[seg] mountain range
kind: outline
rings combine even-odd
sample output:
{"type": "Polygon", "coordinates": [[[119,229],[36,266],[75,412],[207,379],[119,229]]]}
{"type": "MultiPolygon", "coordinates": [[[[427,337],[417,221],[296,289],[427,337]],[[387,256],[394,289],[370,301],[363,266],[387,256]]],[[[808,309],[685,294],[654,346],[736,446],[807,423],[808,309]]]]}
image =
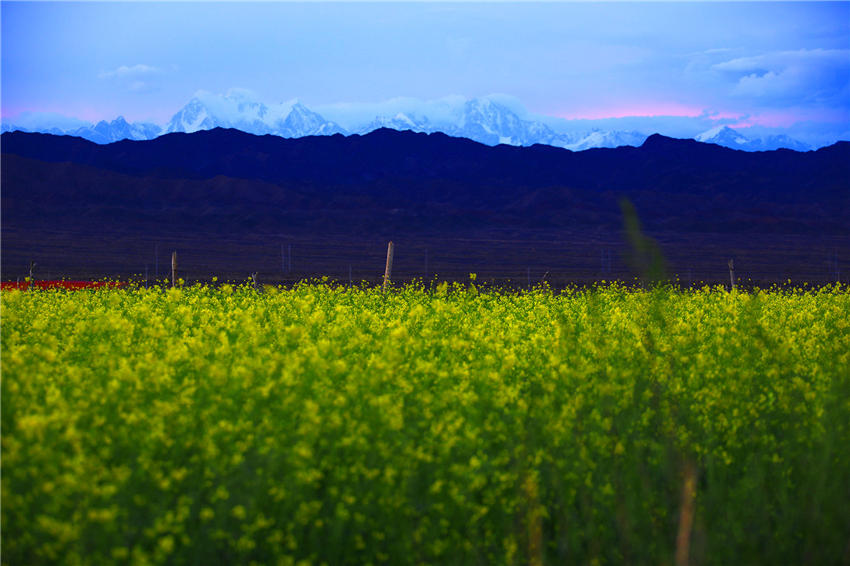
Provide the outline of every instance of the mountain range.
{"type": "MultiPolygon", "coordinates": [[[[439,133],[426,134],[382,128],[363,135],[310,136],[292,139],[217,128],[189,133],[170,133],[148,141],[123,141],[102,145],[74,137],[15,132],[2,134],[4,222],[15,217],[15,202],[31,201],[40,176],[29,170],[24,176],[15,165],[22,159],[40,163],[36,170],[50,170],[71,163],[76,171],[58,186],[46,185],[33,207],[55,199],[58,211],[67,214],[68,186],[91,196],[91,203],[101,207],[105,201],[137,203],[132,190],[121,188],[132,181],[103,183],[92,179],[107,174],[144,179],[154,200],[143,208],[179,197],[179,192],[154,187],[175,180],[229,184],[231,179],[251,188],[232,196],[235,208],[250,207],[267,197],[270,205],[286,194],[300,194],[294,202],[311,203],[307,209],[372,210],[406,209],[415,215],[423,207],[487,211],[513,215],[522,225],[551,221],[550,215],[582,215],[581,202],[617,215],[616,199],[602,207],[600,202],[622,194],[646,203],[650,218],[660,218],[665,226],[691,230],[695,224],[715,227],[734,224],[740,230],[751,229],[764,215],[776,217],[770,223],[788,230],[846,231],[845,213],[850,202],[850,142],[840,142],[813,152],[775,151],[743,152],[691,140],[680,140],[653,134],[639,147],[601,148],[577,152],[541,145],[527,147],[491,146],[439,133]],[[793,203],[793,207],[773,215],[765,211],[793,203]]],[[[214,198],[201,194],[185,202],[209,208],[217,206],[214,198]]],[[[223,216],[242,214],[222,206],[223,216]]],[[[469,219],[452,213],[462,227],[469,219]]],[[[273,208],[261,207],[249,214],[270,212],[273,208]]]]}
{"type": "MultiPolygon", "coordinates": [[[[557,132],[543,122],[523,119],[506,105],[487,97],[454,100],[444,112],[435,113],[419,110],[380,112],[372,118],[347,129],[315,112],[296,100],[270,105],[257,101],[243,91],[232,91],[225,95],[199,92],[162,127],[149,123],[129,123],[121,116],[112,121],[71,128],[45,123],[37,125],[3,123],[2,132],[22,131],[76,136],[101,144],[122,140],[150,140],[164,134],[180,132],[188,133],[220,127],[237,129],[247,133],[294,138],[317,135],[350,134],[364,134],[380,128],[427,133],[441,132],[454,137],[465,138],[488,145],[530,146],[540,144],[580,151],[584,149],[641,145],[649,135],[635,131],[593,129],[572,133],[557,132]]],[[[726,126],[719,126],[695,136],[698,141],[746,151],[763,151],[784,148],[800,151],[812,150],[810,146],[784,135],[750,139],[726,126]]]]}
{"type": "Polygon", "coordinates": [[[798,151],[810,151],[811,147],[786,135],[774,135],[756,139],[750,139],[728,126],[718,126],[698,135],[693,139],[705,143],[711,143],[734,149],[748,151],[767,151],[782,148],[798,151]]]}
{"type": "Polygon", "coordinates": [[[17,274],[31,261],[72,277],[137,274],[146,263],[153,267],[153,248],[180,249],[183,273],[193,277],[229,274],[239,278],[258,269],[269,277],[281,266],[282,242],[295,242],[299,277],[355,272],[374,277],[388,238],[397,242],[397,268],[404,278],[433,273],[460,279],[473,272],[526,278],[527,265],[556,270],[562,282],[605,277],[598,260],[615,249],[614,274],[630,277],[623,260],[621,197],[633,202],[647,231],[657,236],[674,269],[721,281],[729,257],[754,277],[776,282],[793,276],[831,278],[823,258],[850,254],[847,223],[850,209],[850,143],[842,142],[814,151],[735,151],[718,145],[651,135],[638,147],[600,148],[577,152],[539,144],[529,147],[491,146],[441,133],[420,133],[381,128],[366,134],[309,136],[294,139],[217,128],[190,133],[174,132],[149,140],[98,144],[76,137],[16,132],[2,134],[2,273],[17,274]]]}

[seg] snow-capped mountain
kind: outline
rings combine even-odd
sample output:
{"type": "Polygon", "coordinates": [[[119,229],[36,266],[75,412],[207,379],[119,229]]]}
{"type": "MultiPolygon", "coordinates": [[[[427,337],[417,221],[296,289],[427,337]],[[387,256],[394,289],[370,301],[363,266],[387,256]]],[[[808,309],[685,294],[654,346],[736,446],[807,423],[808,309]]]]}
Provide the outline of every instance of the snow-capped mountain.
{"type": "Polygon", "coordinates": [[[174,115],[166,126],[163,133],[182,132],[190,133],[201,130],[208,130],[216,127],[233,128],[257,135],[271,134],[286,137],[299,137],[311,135],[328,135],[345,132],[340,126],[325,119],[296,100],[269,106],[250,98],[248,94],[241,91],[231,91],[224,95],[218,95],[202,92],[197,93],[187,104],[174,115]]]}
{"type": "Polygon", "coordinates": [[[53,112],[37,112],[25,111],[18,115],[13,124],[4,118],[2,122],[2,131],[4,132],[17,130],[27,132],[34,132],[49,133],[57,135],[61,135],[72,130],[89,125],[91,124],[83,120],[69,117],[53,112]]]}
{"type": "MultiPolygon", "coordinates": [[[[456,137],[463,137],[489,145],[505,144],[514,145],[531,145],[535,143],[548,143],[556,138],[556,134],[547,126],[538,122],[525,121],[506,107],[486,98],[456,101],[447,109],[444,104],[441,112],[431,117],[421,111],[400,111],[393,114],[381,114],[370,122],[356,129],[358,133],[364,134],[380,128],[387,128],[429,133],[440,132],[456,137]]],[[[427,113],[428,107],[422,108],[427,113]]]]}
{"type": "MultiPolygon", "coordinates": [[[[95,124],[50,113],[22,113],[13,124],[3,121],[2,132],[17,130],[79,136],[102,145],[123,139],[145,140],[173,132],[189,133],[218,127],[233,128],[257,135],[269,134],[290,138],[307,136],[356,133],[363,134],[382,128],[428,133],[441,132],[451,136],[466,138],[489,145],[505,144],[517,146],[544,144],[576,151],[602,147],[639,146],[647,139],[646,133],[629,130],[594,129],[571,131],[556,123],[523,118],[526,114],[519,102],[501,94],[469,99],[453,96],[427,101],[410,98],[399,98],[368,106],[365,112],[361,109],[356,120],[333,105],[324,107],[327,112],[346,125],[348,129],[294,100],[273,104],[259,102],[250,91],[233,89],[222,95],[200,91],[173,115],[164,128],[150,123],[129,123],[121,116],[110,122],[102,121],[95,124]]],[[[761,151],[782,148],[807,151],[812,147],[785,135],[749,138],[727,126],[716,126],[696,136],[697,141],[748,151],[761,151]]]]}
{"type": "Polygon", "coordinates": [[[814,149],[812,146],[783,134],[779,135],[772,135],[760,139],[763,151],[785,148],[800,151],[810,151],[814,149]]]}
{"type": "Polygon", "coordinates": [[[724,125],[715,127],[695,136],[694,140],[705,143],[712,143],[735,149],[747,149],[751,141],[736,131],[724,125]]]}
{"type": "Polygon", "coordinates": [[[381,115],[375,117],[375,119],[357,130],[357,133],[364,134],[382,128],[388,128],[403,131],[408,130],[416,132],[421,132],[430,133],[438,130],[430,121],[427,117],[419,116],[415,114],[409,115],[403,112],[397,112],[395,116],[381,115]]]}
{"type": "Polygon", "coordinates": [[[3,123],[2,132],[15,131],[47,133],[55,135],[69,135],[83,138],[99,144],[105,144],[126,139],[135,140],[150,140],[162,134],[162,128],[156,124],[143,122],[128,123],[122,115],[110,122],[104,120],[94,124],[77,121],[71,122],[64,127],[58,126],[48,127],[44,126],[34,127],[21,126],[17,124],[3,123]]]}
{"type": "Polygon", "coordinates": [[[161,134],[162,128],[156,124],[140,122],[129,124],[122,115],[111,122],[103,120],[92,126],[86,126],[67,132],[68,134],[84,138],[99,144],[105,144],[126,139],[135,140],[151,140],[161,134]]]}
{"type": "Polygon", "coordinates": [[[505,144],[519,146],[543,144],[566,148],[576,151],[593,147],[615,147],[625,145],[639,146],[647,136],[637,132],[595,130],[570,134],[558,133],[542,122],[524,119],[506,106],[488,98],[484,97],[458,101],[447,113],[444,108],[432,118],[419,112],[412,111],[381,115],[355,131],[362,134],[384,127],[399,130],[408,130],[427,133],[440,132],[456,137],[463,137],[489,145],[505,144]]]}
{"type": "Polygon", "coordinates": [[[593,148],[612,148],[624,146],[631,146],[636,147],[642,145],[648,136],[642,133],[633,131],[611,131],[593,130],[589,132],[578,136],[574,136],[572,141],[568,141],[560,146],[573,151],[580,151],[593,148]]]}
{"type": "Polygon", "coordinates": [[[181,109],[174,115],[164,129],[163,132],[168,133],[180,132],[191,133],[201,130],[207,130],[216,127],[216,121],[214,117],[210,115],[205,105],[197,98],[193,98],[181,109]]]}
{"type": "Polygon", "coordinates": [[[753,139],[747,137],[726,125],[713,128],[695,136],[695,140],[705,143],[711,143],[734,149],[748,151],[764,151],[782,148],[792,149],[798,151],[808,151],[813,148],[804,143],[784,135],[776,135],[753,139]]]}
{"type": "Polygon", "coordinates": [[[3,123],[0,128],[0,132],[10,132],[15,131],[44,133],[56,135],[68,135],[67,131],[58,127],[43,126],[35,127],[20,126],[20,125],[8,123],[3,123]]]}
{"type": "Polygon", "coordinates": [[[513,145],[531,145],[535,143],[546,143],[551,142],[555,135],[549,127],[537,122],[521,120],[516,114],[504,106],[485,98],[478,98],[467,101],[464,105],[459,121],[445,133],[459,137],[465,137],[490,145],[504,144],[513,145]]]}
{"type": "Polygon", "coordinates": [[[324,119],[322,116],[303,105],[299,102],[295,102],[292,106],[288,114],[278,129],[274,133],[283,137],[299,137],[315,135],[332,135],[338,133],[346,133],[342,127],[335,123],[324,119]]]}

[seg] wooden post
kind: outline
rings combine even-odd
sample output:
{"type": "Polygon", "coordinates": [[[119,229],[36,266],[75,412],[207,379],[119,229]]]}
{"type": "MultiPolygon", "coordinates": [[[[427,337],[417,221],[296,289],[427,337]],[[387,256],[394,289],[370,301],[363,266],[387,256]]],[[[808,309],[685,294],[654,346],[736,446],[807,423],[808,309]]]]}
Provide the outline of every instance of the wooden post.
{"type": "Polygon", "coordinates": [[[695,463],[689,459],[685,464],[684,475],[681,496],[681,503],[677,536],[675,554],[675,566],[687,566],[689,561],[689,547],[695,509],[694,508],[694,503],[696,491],[696,480],[697,472],[695,463]]]}
{"type": "Polygon", "coordinates": [[[734,263],[732,258],[728,262],[729,271],[730,275],[731,290],[735,290],[736,288],[736,284],[734,272],[734,263]]]}
{"type": "Polygon", "coordinates": [[[33,273],[34,269],[37,264],[36,262],[30,261],[29,272],[29,278],[31,283],[33,280],[33,273]]]}
{"type": "Polygon", "coordinates": [[[834,249],[832,261],[833,267],[833,274],[837,283],[840,283],[840,270],[837,252],[838,251],[834,249]]]}
{"type": "Polygon", "coordinates": [[[394,245],[391,240],[388,244],[386,264],[382,290],[385,291],[388,284],[391,280],[391,275],[393,259],[394,249],[394,245]]]}
{"type": "Polygon", "coordinates": [[[176,285],[176,281],[177,261],[177,252],[173,250],[172,257],[172,287],[173,289],[176,285]]]}

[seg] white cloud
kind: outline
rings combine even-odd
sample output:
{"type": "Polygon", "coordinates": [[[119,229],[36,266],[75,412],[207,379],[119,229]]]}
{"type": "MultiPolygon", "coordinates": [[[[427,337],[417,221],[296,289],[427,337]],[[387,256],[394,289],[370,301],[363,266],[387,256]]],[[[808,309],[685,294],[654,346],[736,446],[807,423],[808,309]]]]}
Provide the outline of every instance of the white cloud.
{"type": "Polygon", "coordinates": [[[452,122],[462,110],[463,104],[469,99],[459,95],[451,95],[445,97],[427,100],[411,97],[397,97],[379,102],[363,102],[341,103],[318,105],[313,108],[316,112],[350,130],[354,130],[365,125],[370,122],[377,116],[393,116],[400,112],[404,113],[410,116],[426,116],[434,123],[452,122]]]}
{"type": "Polygon", "coordinates": [[[842,49],[822,49],[774,52],[762,55],[736,58],[712,65],[712,69],[731,76],[734,81],[731,93],[738,96],[784,103],[793,102],[839,102],[850,86],[850,50],[842,49]]]}
{"type": "Polygon", "coordinates": [[[152,74],[161,72],[161,69],[153,66],[142,64],[135,64],[137,65],[129,66],[123,65],[113,70],[101,72],[98,76],[101,78],[110,78],[115,77],[119,78],[136,77],[144,75],[152,74]]]}
{"type": "Polygon", "coordinates": [[[63,130],[70,130],[81,127],[90,125],[90,122],[52,112],[42,112],[24,111],[14,117],[3,116],[3,123],[10,123],[22,128],[33,130],[56,128],[63,130]]]}

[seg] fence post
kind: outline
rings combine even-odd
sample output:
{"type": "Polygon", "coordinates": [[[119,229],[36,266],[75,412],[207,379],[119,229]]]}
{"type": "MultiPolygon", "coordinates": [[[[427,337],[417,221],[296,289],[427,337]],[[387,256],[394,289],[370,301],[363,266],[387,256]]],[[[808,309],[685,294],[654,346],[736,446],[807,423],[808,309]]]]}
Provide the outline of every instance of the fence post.
{"type": "Polygon", "coordinates": [[[172,287],[173,289],[176,285],[176,281],[177,261],[177,252],[173,250],[172,257],[172,287]]]}
{"type": "Polygon", "coordinates": [[[384,277],[383,282],[382,291],[386,292],[386,288],[391,279],[391,275],[393,259],[394,249],[394,245],[391,240],[388,244],[386,264],[384,277]]]}
{"type": "Polygon", "coordinates": [[[681,503],[675,553],[675,562],[676,566],[687,566],[689,562],[689,550],[691,533],[695,511],[694,507],[694,503],[696,492],[697,471],[695,463],[691,460],[687,460],[685,464],[681,496],[681,503]]]}
{"type": "Polygon", "coordinates": [[[734,263],[732,258],[728,262],[729,271],[730,275],[731,290],[735,290],[736,288],[736,284],[734,272],[734,263]]]}

